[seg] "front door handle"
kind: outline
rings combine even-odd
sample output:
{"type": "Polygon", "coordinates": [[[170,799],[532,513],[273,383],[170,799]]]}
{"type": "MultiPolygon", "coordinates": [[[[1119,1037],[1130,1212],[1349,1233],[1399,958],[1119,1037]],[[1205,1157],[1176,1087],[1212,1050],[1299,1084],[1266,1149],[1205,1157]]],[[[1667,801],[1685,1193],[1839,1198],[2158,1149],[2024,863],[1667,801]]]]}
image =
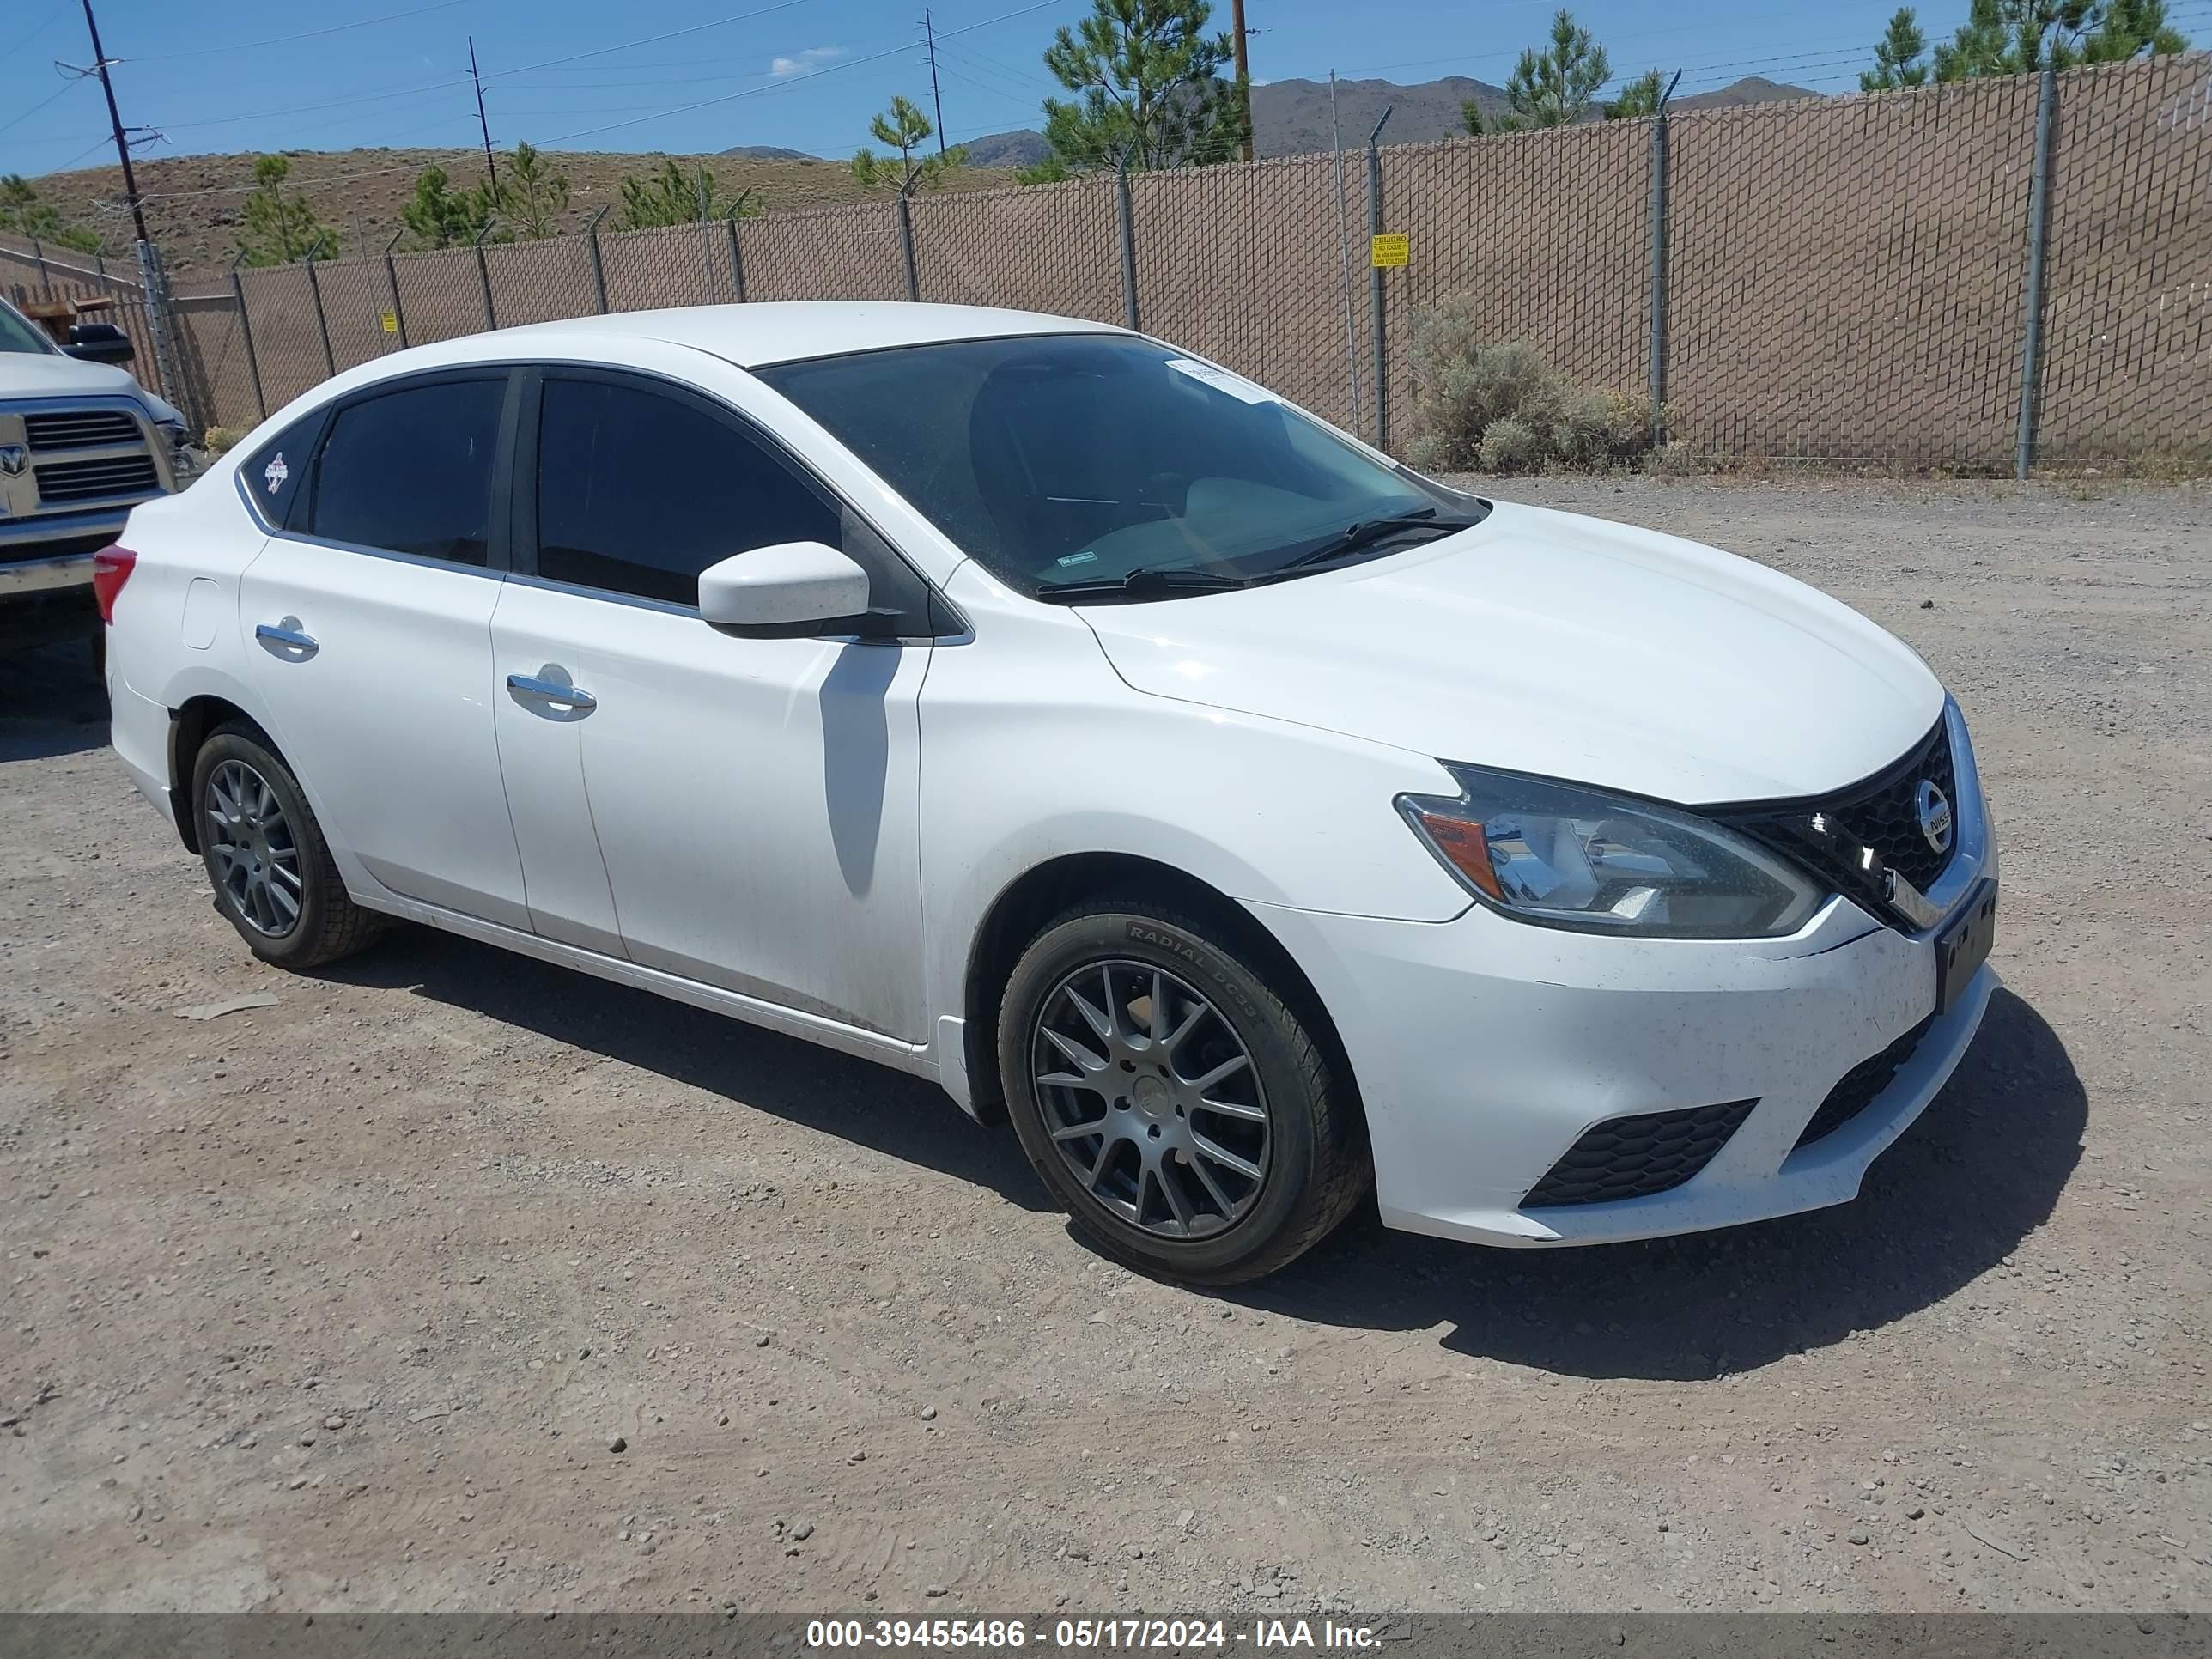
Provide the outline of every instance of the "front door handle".
{"type": "Polygon", "coordinates": [[[580,711],[588,711],[596,708],[596,699],[580,688],[534,676],[516,673],[507,676],[507,684],[509,690],[522,695],[568,706],[580,711]]]}
{"type": "Polygon", "coordinates": [[[279,623],[259,623],[255,629],[256,637],[259,641],[310,656],[319,648],[318,641],[301,629],[296,618],[287,617],[279,623]]]}

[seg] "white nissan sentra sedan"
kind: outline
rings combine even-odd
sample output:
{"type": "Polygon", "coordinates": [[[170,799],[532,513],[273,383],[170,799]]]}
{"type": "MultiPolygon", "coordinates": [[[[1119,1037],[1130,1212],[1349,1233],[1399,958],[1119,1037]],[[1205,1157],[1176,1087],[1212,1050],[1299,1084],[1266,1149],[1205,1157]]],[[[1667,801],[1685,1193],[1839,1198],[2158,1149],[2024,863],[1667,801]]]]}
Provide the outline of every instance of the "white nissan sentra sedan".
{"type": "Polygon", "coordinates": [[[204,861],[219,909],[264,961],[305,969],[367,945],[390,916],[429,924],[936,1079],[971,1114],[1008,1116],[1050,1193],[1103,1249],[1150,1271],[1219,1284],[1280,1267],[1373,1194],[1389,1225],[1502,1246],[1592,1243],[1712,1228],[1843,1202],[1960,1060],[1990,997],[1997,852],[1960,710],[1910,648],[1839,603],[1763,567],[1681,539],[1443,488],[1215,364],[1127,331],[1043,315],[927,305],[812,303],[659,311],[529,326],[403,351],[329,380],[256,429],[187,493],[140,507],[99,566],[116,751],[204,861]]]}

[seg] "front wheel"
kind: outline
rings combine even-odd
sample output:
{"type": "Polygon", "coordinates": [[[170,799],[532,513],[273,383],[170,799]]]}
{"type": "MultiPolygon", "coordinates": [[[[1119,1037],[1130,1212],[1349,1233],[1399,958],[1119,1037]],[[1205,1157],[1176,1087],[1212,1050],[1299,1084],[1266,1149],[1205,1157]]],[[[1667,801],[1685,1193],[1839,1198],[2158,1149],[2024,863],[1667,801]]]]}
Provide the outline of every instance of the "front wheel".
{"type": "Polygon", "coordinates": [[[1033,1166],[1083,1232],[1109,1254],[1142,1269],[1197,1283],[1228,1284],[1259,1277],[1288,1263],[1328,1235],[1365,1194],[1372,1176],[1358,1108],[1310,1026],[1254,964],[1260,954],[1235,943],[1236,931],[1138,898],[1086,905],[1049,925],[1024,951],[1006,987],[1000,1029],[1000,1068],[1016,1129],[1033,1166]]]}

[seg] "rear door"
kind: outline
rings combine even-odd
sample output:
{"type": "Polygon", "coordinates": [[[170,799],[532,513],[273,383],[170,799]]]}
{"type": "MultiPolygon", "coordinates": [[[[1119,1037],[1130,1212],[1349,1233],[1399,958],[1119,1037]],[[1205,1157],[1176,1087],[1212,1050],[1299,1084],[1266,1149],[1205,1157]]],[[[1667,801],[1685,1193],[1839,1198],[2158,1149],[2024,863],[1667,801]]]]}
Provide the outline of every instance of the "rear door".
{"type": "Polygon", "coordinates": [[[375,386],[333,407],[312,453],[273,457],[255,483],[288,503],[265,547],[241,579],[240,599],[248,667],[276,740],[301,779],[327,833],[394,894],[512,926],[526,927],[520,861],[501,780],[494,725],[490,624],[506,563],[506,489],[494,487],[507,468],[514,417],[510,372],[496,368],[442,372],[375,386]]]}

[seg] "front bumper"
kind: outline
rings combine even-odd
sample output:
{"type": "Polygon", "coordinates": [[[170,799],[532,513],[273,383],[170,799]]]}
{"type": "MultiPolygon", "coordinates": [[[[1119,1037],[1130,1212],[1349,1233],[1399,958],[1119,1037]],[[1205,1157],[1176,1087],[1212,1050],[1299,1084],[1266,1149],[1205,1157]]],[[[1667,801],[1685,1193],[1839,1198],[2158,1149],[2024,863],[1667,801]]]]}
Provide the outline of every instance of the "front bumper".
{"type": "Polygon", "coordinates": [[[1791,939],[1750,941],[1656,940],[1601,937],[1526,925],[1479,907],[1440,925],[1250,906],[1304,969],[1336,1024],[1365,1103],[1382,1219],[1404,1230],[1513,1247],[1586,1243],[1667,1236],[1786,1215],[1850,1200],[1869,1167],[1925,1109],[1968,1048],[1999,981],[1985,963],[1938,1018],[1935,937],[1950,914],[1996,872],[1996,848],[1961,724],[1960,848],[1940,884],[1951,908],[1917,934],[1887,926],[1839,895],[1791,939]],[[1678,1186],[1635,1197],[1531,1206],[1523,1200],[1589,1129],[1612,1120],[1756,1102],[1705,1164],[1678,1186]],[[1799,1145],[1838,1082],[1925,1024],[1896,1073],[1839,1128],[1799,1145]]]}

